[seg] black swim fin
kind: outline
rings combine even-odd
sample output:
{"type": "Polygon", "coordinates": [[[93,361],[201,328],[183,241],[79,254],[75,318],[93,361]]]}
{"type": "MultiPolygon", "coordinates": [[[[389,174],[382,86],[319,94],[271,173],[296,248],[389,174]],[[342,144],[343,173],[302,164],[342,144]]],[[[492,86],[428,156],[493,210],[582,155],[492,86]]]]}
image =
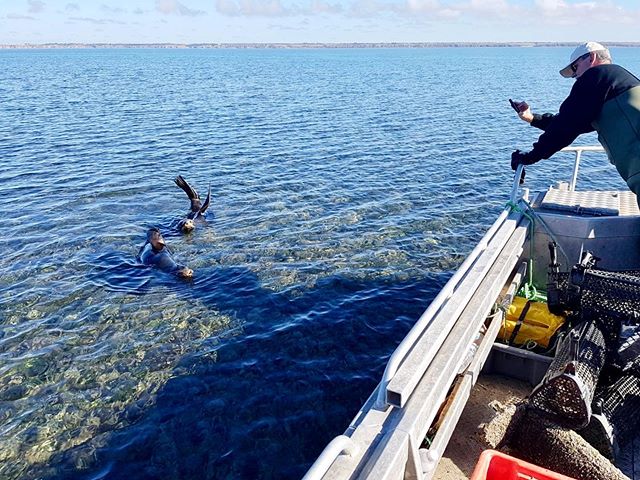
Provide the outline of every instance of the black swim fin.
{"type": "Polygon", "coordinates": [[[199,210],[199,215],[204,215],[210,204],[211,190],[211,186],[209,182],[208,192],[207,196],[204,202],[199,210]]]}
{"type": "Polygon", "coordinates": [[[175,179],[176,185],[182,189],[186,193],[188,197],[191,201],[191,211],[195,213],[199,212],[201,208],[201,203],[199,195],[195,189],[179,174],[175,179]]]}
{"type": "Polygon", "coordinates": [[[180,175],[178,175],[175,180],[176,185],[182,189],[187,195],[189,199],[199,199],[199,196],[196,190],[180,175]]]}

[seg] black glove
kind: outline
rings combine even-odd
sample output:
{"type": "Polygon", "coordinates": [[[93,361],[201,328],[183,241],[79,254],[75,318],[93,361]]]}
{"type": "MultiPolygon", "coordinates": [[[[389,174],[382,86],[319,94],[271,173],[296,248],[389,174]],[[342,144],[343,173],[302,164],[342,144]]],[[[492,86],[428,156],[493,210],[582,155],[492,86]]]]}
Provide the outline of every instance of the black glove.
{"type": "Polygon", "coordinates": [[[530,153],[523,153],[519,150],[517,150],[512,153],[511,158],[511,168],[515,171],[519,165],[530,165],[535,163],[539,160],[535,160],[532,158],[530,153]]]}

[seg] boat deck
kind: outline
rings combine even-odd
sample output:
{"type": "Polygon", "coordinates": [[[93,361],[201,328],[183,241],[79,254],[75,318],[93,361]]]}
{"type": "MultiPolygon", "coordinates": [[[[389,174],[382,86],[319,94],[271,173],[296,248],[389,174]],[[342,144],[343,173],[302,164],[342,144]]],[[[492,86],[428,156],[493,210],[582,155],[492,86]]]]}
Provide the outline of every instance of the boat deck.
{"type": "MultiPolygon", "coordinates": [[[[572,256],[577,260],[580,252],[587,247],[599,247],[613,240],[614,234],[619,243],[621,237],[637,239],[639,226],[638,217],[640,213],[635,195],[629,191],[570,191],[562,189],[552,188],[538,195],[532,203],[533,208],[547,223],[572,251],[572,256]],[[565,223],[567,216],[572,216],[571,224],[565,223]],[[611,217],[618,217],[613,223],[611,217]],[[610,218],[604,224],[605,217],[610,218]]],[[[479,377],[433,477],[437,480],[462,480],[470,477],[480,454],[484,449],[494,448],[486,438],[486,427],[504,408],[527,397],[536,383],[540,380],[540,372],[533,372],[529,361],[530,378],[521,375],[523,381],[496,374],[484,374],[479,377]]],[[[626,445],[618,455],[616,463],[619,469],[631,479],[640,479],[640,435],[634,441],[626,445]]],[[[544,231],[539,231],[543,239],[539,242],[542,246],[550,240],[544,231]]],[[[626,261],[639,255],[622,255],[626,261]]],[[[634,249],[635,242],[628,242],[626,248],[634,249]]],[[[516,371],[503,372],[498,368],[499,373],[512,374],[516,371]]],[[[539,262],[543,263],[547,258],[540,258],[539,262]]],[[[499,367],[507,365],[503,360],[499,367]]],[[[622,248],[618,243],[615,248],[622,248]]],[[[539,248],[544,254],[544,248],[539,248]]]]}
{"type": "MultiPolygon", "coordinates": [[[[487,440],[487,432],[486,428],[505,408],[515,404],[524,399],[531,392],[532,386],[527,382],[493,374],[483,374],[479,378],[472,391],[464,410],[434,475],[432,480],[467,480],[472,474],[478,459],[483,450],[496,447],[487,440]]],[[[625,447],[620,453],[616,463],[619,469],[632,480],[640,480],[640,435],[625,447]]]]}
{"type": "Polygon", "coordinates": [[[486,375],[482,374],[479,378],[471,393],[465,408],[434,475],[433,480],[466,480],[471,476],[478,458],[483,450],[494,447],[487,442],[485,427],[506,407],[514,404],[525,398],[531,392],[531,386],[526,382],[492,374],[486,375]]]}

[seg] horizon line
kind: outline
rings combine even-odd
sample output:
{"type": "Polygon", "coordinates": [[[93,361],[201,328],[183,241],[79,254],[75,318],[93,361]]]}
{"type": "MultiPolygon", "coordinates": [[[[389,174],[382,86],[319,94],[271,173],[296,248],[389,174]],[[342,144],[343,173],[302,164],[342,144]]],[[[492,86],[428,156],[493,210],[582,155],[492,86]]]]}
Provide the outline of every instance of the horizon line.
{"type": "MultiPolygon", "coordinates": [[[[196,42],[192,43],[170,42],[143,42],[139,43],[123,42],[59,42],[0,44],[0,49],[68,48],[381,48],[398,47],[413,48],[446,47],[517,47],[574,46],[580,43],[567,41],[557,42],[515,41],[441,41],[437,42],[219,42],[196,42]]],[[[640,42],[636,41],[623,42],[617,41],[601,42],[607,46],[628,47],[635,47],[640,46],[640,42]]]]}

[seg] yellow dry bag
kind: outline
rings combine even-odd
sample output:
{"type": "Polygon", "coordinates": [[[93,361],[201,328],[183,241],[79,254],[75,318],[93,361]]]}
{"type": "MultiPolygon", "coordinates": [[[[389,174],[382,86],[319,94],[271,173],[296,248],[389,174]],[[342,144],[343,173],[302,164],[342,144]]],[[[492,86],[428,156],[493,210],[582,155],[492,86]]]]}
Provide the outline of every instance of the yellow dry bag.
{"type": "Polygon", "coordinates": [[[550,339],[558,329],[565,321],[564,317],[549,312],[546,303],[534,302],[521,297],[515,297],[512,303],[509,307],[503,324],[498,334],[498,338],[510,345],[540,346],[544,348],[548,347],[550,339]]]}

